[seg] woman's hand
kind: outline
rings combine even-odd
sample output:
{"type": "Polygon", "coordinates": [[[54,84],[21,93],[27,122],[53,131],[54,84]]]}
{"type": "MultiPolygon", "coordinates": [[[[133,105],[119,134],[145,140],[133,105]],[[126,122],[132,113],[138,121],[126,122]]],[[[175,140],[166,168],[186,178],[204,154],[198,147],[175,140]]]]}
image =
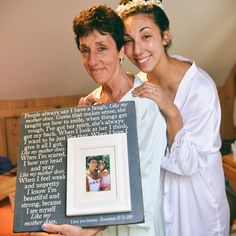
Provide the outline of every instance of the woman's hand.
{"type": "Polygon", "coordinates": [[[89,94],[89,95],[85,97],[81,97],[78,104],[79,107],[84,106],[94,105],[99,104],[99,99],[98,99],[91,94],[89,94]]]}
{"type": "Polygon", "coordinates": [[[166,116],[170,115],[172,109],[174,109],[174,105],[175,106],[173,102],[164,90],[159,86],[149,82],[144,82],[143,84],[137,87],[132,91],[132,95],[136,97],[141,97],[150,99],[157,103],[157,104],[162,111],[166,116]]]}
{"type": "Polygon", "coordinates": [[[30,233],[30,236],[93,236],[97,233],[103,230],[103,228],[101,227],[87,228],[83,228],[79,226],[72,225],[66,224],[61,225],[51,224],[43,224],[42,227],[43,230],[47,232],[36,232],[30,233]]]}
{"type": "Polygon", "coordinates": [[[171,146],[177,133],[183,126],[183,122],[181,114],[178,108],[174,103],[171,98],[172,97],[168,96],[167,92],[165,91],[159,86],[149,82],[144,82],[143,84],[136,88],[132,91],[133,96],[135,96],[147,98],[152,100],[158,104],[159,108],[163,113],[166,119],[167,125],[167,134],[169,148],[171,146]]]}

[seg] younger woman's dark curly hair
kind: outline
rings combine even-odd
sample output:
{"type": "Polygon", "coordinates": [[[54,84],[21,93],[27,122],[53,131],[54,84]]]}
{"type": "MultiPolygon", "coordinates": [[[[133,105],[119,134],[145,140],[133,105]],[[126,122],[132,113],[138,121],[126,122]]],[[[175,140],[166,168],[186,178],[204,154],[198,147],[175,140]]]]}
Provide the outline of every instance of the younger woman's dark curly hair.
{"type": "MultiPolygon", "coordinates": [[[[151,17],[154,21],[156,25],[160,28],[161,36],[162,36],[165,31],[168,30],[169,30],[169,20],[167,16],[163,10],[158,6],[154,4],[149,4],[145,5],[135,5],[130,8],[122,13],[120,17],[124,20],[129,17],[135,15],[141,14],[145,14],[151,17]]],[[[121,5],[121,4],[125,5],[133,1],[131,0],[121,0],[119,4],[121,5]]],[[[171,45],[171,41],[166,45],[166,49],[167,48],[171,45]]],[[[146,0],[142,0],[144,1],[146,0]]]]}
{"type": "Polygon", "coordinates": [[[109,7],[104,5],[97,5],[81,11],[74,19],[73,22],[73,28],[75,35],[76,42],[79,49],[80,49],[80,43],[79,41],[81,37],[89,35],[94,30],[96,30],[102,34],[110,34],[111,36],[114,40],[116,44],[117,49],[119,52],[121,48],[124,44],[124,37],[123,39],[124,31],[124,27],[123,22],[120,17],[116,14],[116,12],[109,7]]]}

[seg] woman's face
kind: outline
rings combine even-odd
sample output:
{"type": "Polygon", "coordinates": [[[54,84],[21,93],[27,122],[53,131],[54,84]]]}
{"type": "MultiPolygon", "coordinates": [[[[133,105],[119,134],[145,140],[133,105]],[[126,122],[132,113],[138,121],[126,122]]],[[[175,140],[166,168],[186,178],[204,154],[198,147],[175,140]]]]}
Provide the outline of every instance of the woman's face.
{"type": "Polygon", "coordinates": [[[124,57],[120,54],[124,54],[123,49],[118,53],[114,39],[112,38],[110,34],[102,35],[95,29],[90,35],[84,36],[80,38],[80,49],[82,57],[82,62],[85,68],[89,75],[93,78],[96,83],[101,84],[109,84],[110,80],[111,82],[114,75],[115,77],[119,71],[120,67],[120,63],[119,62],[121,57],[124,57]]]}
{"type": "Polygon", "coordinates": [[[165,41],[162,39],[159,27],[157,26],[152,18],[146,14],[140,14],[131,16],[124,20],[125,30],[125,52],[130,61],[134,64],[141,70],[147,73],[153,71],[159,63],[162,57],[166,56],[164,47],[165,41]]]}
{"type": "Polygon", "coordinates": [[[99,161],[98,168],[101,172],[103,170],[105,166],[104,163],[100,162],[99,161]]]}
{"type": "Polygon", "coordinates": [[[92,159],[89,164],[89,167],[90,171],[94,171],[97,167],[97,160],[92,159]]]}

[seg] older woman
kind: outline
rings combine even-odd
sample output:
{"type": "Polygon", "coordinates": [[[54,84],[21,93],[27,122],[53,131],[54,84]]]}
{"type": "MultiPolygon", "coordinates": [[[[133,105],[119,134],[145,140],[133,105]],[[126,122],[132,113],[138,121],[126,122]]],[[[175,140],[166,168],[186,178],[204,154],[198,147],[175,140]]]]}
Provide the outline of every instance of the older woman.
{"type": "MultiPolygon", "coordinates": [[[[80,101],[80,105],[90,104],[94,102],[101,103],[110,103],[128,100],[135,100],[136,111],[141,171],[142,187],[144,202],[145,223],[139,224],[107,227],[102,233],[103,235],[116,236],[114,235],[125,236],[160,236],[164,235],[163,230],[161,196],[159,184],[160,172],[160,163],[164,156],[166,145],[166,125],[165,120],[158,107],[152,100],[138,98],[133,98],[131,91],[142,83],[139,78],[125,72],[121,65],[124,57],[123,22],[113,10],[103,5],[99,5],[83,11],[74,19],[74,29],[77,44],[82,56],[82,62],[86,70],[93,80],[101,86],[93,92],[93,96],[91,101],[91,96],[85,98],[80,101]]],[[[101,228],[82,229],[80,226],[64,225],[56,225],[46,224],[42,226],[43,230],[50,232],[60,232],[61,235],[72,236],[87,235],[94,235],[103,229],[101,228]]]]}
{"type": "Polygon", "coordinates": [[[98,161],[96,157],[89,157],[87,161],[88,169],[88,170],[86,174],[86,191],[89,192],[96,192],[101,190],[101,178],[98,174],[98,161]]]}

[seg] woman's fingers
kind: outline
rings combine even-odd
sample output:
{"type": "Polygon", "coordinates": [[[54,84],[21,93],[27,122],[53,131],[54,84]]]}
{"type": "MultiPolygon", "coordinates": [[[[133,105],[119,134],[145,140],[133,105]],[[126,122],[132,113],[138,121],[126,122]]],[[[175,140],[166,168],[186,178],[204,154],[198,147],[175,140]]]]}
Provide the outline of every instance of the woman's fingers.
{"type": "Polygon", "coordinates": [[[138,96],[139,97],[144,97],[148,98],[153,99],[155,94],[158,90],[158,86],[153,84],[149,82],[146,82],[136,88],[132,91],[132,95],[136,97],[138,96]]]}
{"type": "Polygon", "coordinates": [[[91,94],[89,94],[89,95],[85,97],[81,97],[78,104],[79,108],[81,106],[87,106],[91,105],[98,104],[99,100],[100,99],[98,99],[94,96],[91,94]]]}
{"type": "MultiPolygon", "coordinates": [[[[51,224],[43,224],[42,227],[43,230],[49,232],[47,233],[52,233],[57,235],[66,236],[90,236],[97,235],[95,234],[103,229],[104,228],[99,227],[93,228],[83,228],[79,226],[66,224],[61,225],[51,224]]],[[[51,236],[51,235],[52,234],[48,235],[51,236]]],[[[36,234],[35,236],[37,236],[36,234]]]]}
{"type": "Polygon", "coordinates": [[[28,235],[32,236],[58,236],[58,234],[51,234],[44,232],[30,232],[31,233],[28,235]]]}

